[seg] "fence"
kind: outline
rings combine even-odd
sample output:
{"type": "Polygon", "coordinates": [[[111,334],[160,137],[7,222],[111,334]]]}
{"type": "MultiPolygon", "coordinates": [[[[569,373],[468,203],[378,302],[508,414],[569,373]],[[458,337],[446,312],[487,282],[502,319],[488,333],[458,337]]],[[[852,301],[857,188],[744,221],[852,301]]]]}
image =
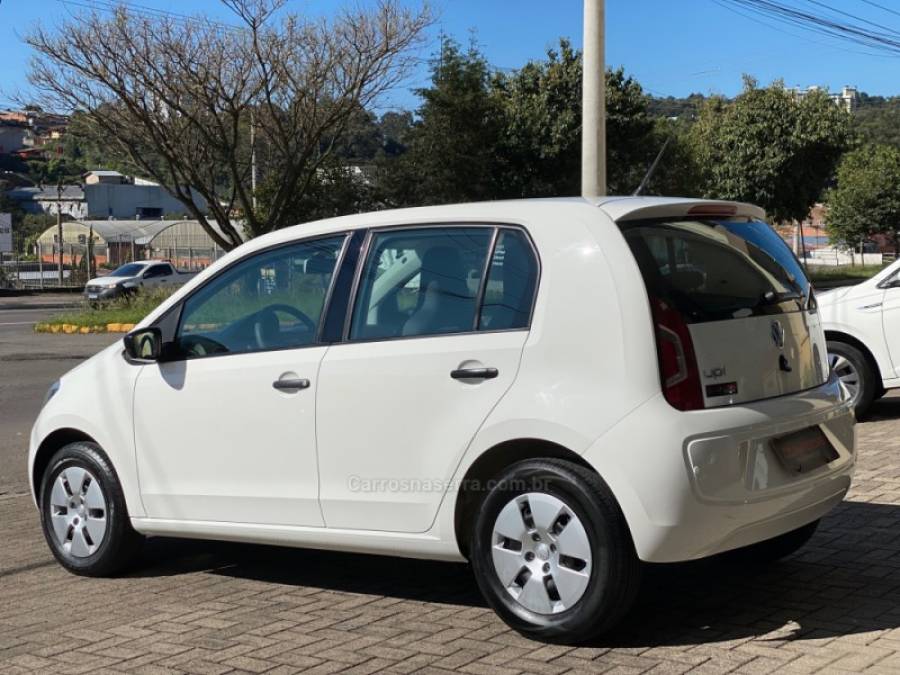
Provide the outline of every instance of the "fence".
{"type": "Polygon", "coordinates": [[[176,268],[186,271],[200,271],[223,255],[223,251],[217,247],[155,247],[136,245],[132,242],[113,242],[106,244],[64,244],[62,252],[62,274],[60,274],[60,255],[59,246],[37,245],[34,256],[22,260],[9,254],[0,254],[0,288],[37,289],[83,287],[90,278],[106,275],[115,268],[136,260],[169,260],[176,268]]]}
{"type": "Polygon", "coordinates": [[[876,252],[860,253],[847,250],[840,250],[833,248],[821,248],[807,252],[806,262],[811,265],[833,266],[867,265],[880,265],[893,260],[893,256],[876,252]]]}

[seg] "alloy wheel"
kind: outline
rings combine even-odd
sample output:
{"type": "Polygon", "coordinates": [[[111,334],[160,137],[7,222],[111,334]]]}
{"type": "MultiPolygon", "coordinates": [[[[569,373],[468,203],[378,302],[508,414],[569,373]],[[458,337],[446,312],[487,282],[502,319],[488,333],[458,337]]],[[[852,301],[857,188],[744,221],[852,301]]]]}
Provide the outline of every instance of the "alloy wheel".
{"type": "Polygon", "coordinates": [[[518,496],[506,504],[497,516],[493,530],[491,551],[495,571],[500,582],[508,593],[527,609],[538,614],[555,614],[571,608],[584,596],[590,579],[592,560],[590,541],[583,525],[575,513],[560,498],[544,493],[526,493],[518,496]]]}
{"type": "Polygon", "coordinates": [[[831,369],[847,389],[850,395],[855,406],[861,391],[861,384],[859,372],[853,363],[845,357],[839,354],[833,353],[829,353],[829,361],[831,369]]]}

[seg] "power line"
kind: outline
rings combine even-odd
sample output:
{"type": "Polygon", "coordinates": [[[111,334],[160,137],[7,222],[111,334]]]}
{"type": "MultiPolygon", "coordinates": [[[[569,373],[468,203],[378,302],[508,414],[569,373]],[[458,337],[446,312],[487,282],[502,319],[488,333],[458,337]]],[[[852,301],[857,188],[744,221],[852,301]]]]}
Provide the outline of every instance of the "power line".
{"type": "Polygon", "coordinates": [[[157,9],[131,2],[126,2],[122,0],[55,0],[60,4],[88,9],[93,11],[108,12],[112,13],[120,9],[124,9],[130,14],[147,19],[164,19],[183,26],[193,25],[214,27],[227,32],[242,32],[243,28],[214,20],[207,17],[194,16],[157,9]]]}
{"type": "Polygon", "coordinates": [[[807,0],[807,3],[831,12],[831,15],[814,14],[796,5],[791,5],[773,0],[718,0],[717,4],[727,3],[733,7],[738,7],[757,16],[762,16],[789,25],[826,36],[860,44],[869,48],[887,52],[895,56],[900,55],[900,32],[894,29],[833,7],[817,0],[807,0]],[[850,22],[834,17],[835,13],[852,20],[850,22]],[[867,26],[877,27],[877,32],[867,26]]]}
{"type": "Polygon", "coordinates": [[[814,5],[862,23],[875,27],[889,35],[900,36],[897,30],[893,29],[847,12],[830,6],[818,0],[807,0],[807,2],[814,5]]]}
{"type": "Polygon", "coordinates": [[[877,3],[872,0],[861,0],[861,2],[889,13],[900,17],[900,11],[895,10],[884,6],[877,3]]]}
{"type": "MultiPolygon", "coordinates": [[[[777,32],[800,39],[806,39],[804,35],[787,30],[776,24],[771,23],[751,14],[740,10],[730,5],[733,0],[711,0],[717,5],[728,11],[752,22],[757,23],[777,32]]],[[[811,40],[812,44],[817,44],[849,53],[874,57],[884,57],[889,56],[888,54],[863,51],[846,47],[842,47],[829,43],[817,40],[811,40]]]]}

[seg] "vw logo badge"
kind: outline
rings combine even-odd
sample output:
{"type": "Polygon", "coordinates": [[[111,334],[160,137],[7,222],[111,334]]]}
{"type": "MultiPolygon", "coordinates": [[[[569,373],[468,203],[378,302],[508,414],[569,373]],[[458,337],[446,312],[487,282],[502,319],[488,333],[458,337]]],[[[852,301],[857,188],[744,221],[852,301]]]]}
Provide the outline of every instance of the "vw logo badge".
{"type": "Polygon", "coordinates": [[[785,331],[780,321],[774,320],[771,324],[771,336],[776,347],[783,348],[785,343],[785,331]]]}

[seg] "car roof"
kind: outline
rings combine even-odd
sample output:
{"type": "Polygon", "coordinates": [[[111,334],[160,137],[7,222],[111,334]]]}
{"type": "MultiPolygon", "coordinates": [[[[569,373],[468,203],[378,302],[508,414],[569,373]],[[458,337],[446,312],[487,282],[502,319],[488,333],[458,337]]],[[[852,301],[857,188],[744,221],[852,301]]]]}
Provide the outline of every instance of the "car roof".
{"type": "MultiPolygon", "coordinates": [[[[766,213],[760,208],[746,203],[670,197],[609,197],[592,199],[577,197],[567,197],[490,201],[384,210],[338,217],[287,227],[251,240],[240,249],[244,251],[270,246],[307,236],[367,228],[406,224],[445,222],[489,222],[532,223],[539,212],[563,209],[582,209],[595,212],[599,210],[615,222],[637,218],[662,217],[686,215],[690,209],[699,206],[714,206],[733,207],[735,215],[764,219],[766,213]]],[[[554,221],[553,228],[565,226],[566,222],[554,221]]]]}

